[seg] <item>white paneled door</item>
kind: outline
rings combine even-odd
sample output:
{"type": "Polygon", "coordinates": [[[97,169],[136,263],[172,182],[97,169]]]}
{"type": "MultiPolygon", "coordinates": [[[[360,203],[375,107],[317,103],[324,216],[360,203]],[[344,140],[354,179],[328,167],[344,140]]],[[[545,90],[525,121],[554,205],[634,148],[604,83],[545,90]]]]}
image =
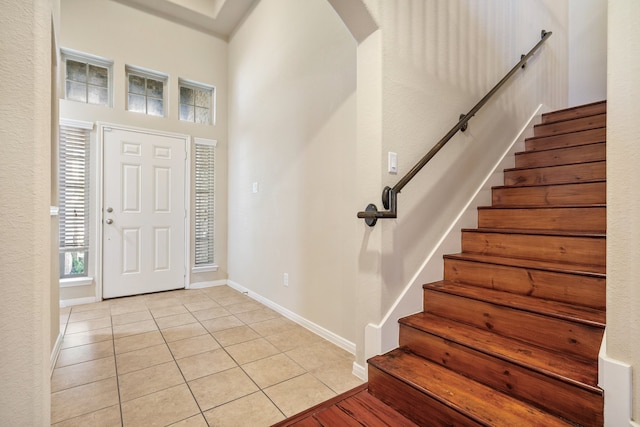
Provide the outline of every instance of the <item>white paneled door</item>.
{"type": "Polygon", "coordinates": [[[103,204],[102,208],[103,248],[102,285],[104,298],[108,298],[184,288],[185,284],[185,223],[186,219],[185,202],[185,184],[186,138],[145,132],[105,127],[103,131],[103,204]]]}

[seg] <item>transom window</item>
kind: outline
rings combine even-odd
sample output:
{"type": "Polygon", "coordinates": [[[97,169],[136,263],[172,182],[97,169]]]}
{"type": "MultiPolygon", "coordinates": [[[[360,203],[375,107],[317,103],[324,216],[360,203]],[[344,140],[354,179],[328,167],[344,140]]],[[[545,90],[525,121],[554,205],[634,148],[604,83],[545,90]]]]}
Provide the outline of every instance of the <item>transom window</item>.
{"type": "Polygon", "coordinates": [[[180,120],[201,124],[205,124],[209,125],[214,123],[215,87],[180,79],[179,81],[180,97],[180,120]]]}
{"type": "Polygon", "coordinates": [[[165,116],[165,88],[168,77],[158,73],[137,69],[132,67],[127,67],[127,88],[128,93],[127,104],[127,110],[154,116],[165,116]]]}
{"type": "Polygon", "coordinates": [[[62,51],[65,67],[65,98],[72,101],[108,106],[111,106],[111,98],[112,62],[102,58],[64,49],[62,51]]]}

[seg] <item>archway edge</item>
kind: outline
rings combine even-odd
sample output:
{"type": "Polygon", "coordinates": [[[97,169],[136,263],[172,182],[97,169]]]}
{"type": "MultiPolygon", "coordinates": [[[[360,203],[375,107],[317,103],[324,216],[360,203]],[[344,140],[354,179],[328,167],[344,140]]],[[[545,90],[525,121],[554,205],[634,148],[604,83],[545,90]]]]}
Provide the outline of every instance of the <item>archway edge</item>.
{"type": "Polygon", "coordinates": [[[365,40],[370,35],[377,30],[379,26],[362,0],[327,0],[338,14],[358,44],[365,40]]]}

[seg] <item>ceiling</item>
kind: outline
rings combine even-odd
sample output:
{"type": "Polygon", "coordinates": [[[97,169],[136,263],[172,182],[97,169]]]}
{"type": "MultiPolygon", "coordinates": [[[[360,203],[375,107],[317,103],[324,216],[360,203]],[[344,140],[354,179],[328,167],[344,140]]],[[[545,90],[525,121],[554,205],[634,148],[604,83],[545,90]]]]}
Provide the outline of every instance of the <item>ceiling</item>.
{"type": "Polygon", "coordinates": [[[113,0],[121,3],[189,27],[223,39],[228,40],[230,35],[258,0],[113,0]]]}

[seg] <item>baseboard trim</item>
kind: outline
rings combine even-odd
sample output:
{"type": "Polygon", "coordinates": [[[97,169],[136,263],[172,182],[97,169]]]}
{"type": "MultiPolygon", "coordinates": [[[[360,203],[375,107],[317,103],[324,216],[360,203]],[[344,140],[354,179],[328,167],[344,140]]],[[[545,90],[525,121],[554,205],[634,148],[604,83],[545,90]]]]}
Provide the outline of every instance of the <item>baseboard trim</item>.
{"type": "Polygon", "coordinates": [[[50,378],[52,375],[59,356],[63,339],[63,334],[64,333],[60,332],[55,342],[51,353],[50,360],[50,378]]]}
{"type": "Polygon", "coordinates": [[[188,289],[200,289],[212,287],[219,286],[227,285],[227,280],[217,280],[213,281],[197,282],[189,284],[188,289]]]}
{"type": "Polygon", "coordinates": [[[100,301],[100,299],[96,297],[86,297],[82,298],[78,298],[72,299],[60,300],[60,307],[67,307],[77,305],[87,304],[96,302],[100,301]]]}
{"type": "Polygon", "coordinates": [[[353,363],[352,374],[364,381],[368,380],[367,370],[365,366],[361,365],[354,361],[353,363]]]}
{"type": "Polygon", "coordinates": [[[285,308],[262,296],[235,282],[228,280],[227,285],[236,290],[247,295],[253,299],[272,309],[287,318],[302,326],[350,353],[355,355],[356,349],[355,343],[351,342],[328,330],[285,308]]]}
{"type": "Polygon", "coordinates": [[[628,425],[631,427],[640,427],[640,426],[632,420],[632,400],[633,388],[632,367],[625,363],[610,357],[606,354],[606,330],[605,332],[599,353],[598,366],[598,385],[603,389],[605,394],[604,417],[604,427],[614,427],[628,425]]]}

